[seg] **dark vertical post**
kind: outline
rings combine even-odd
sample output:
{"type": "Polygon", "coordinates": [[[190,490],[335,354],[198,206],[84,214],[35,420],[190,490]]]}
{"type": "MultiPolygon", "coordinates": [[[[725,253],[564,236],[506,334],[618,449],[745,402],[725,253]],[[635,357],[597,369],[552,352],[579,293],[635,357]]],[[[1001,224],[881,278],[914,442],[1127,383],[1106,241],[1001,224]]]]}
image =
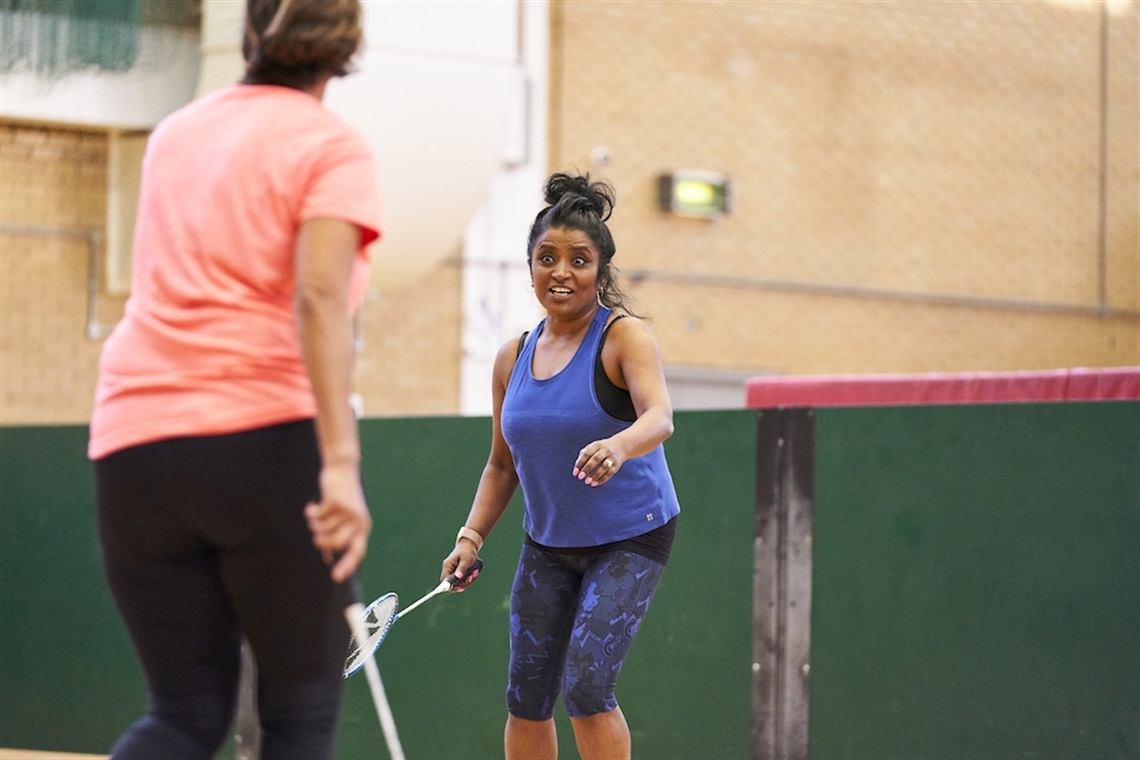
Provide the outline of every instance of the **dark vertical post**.
{"type": "Polygon", "coordinates": [[[805,408],[762,409],[758,414],[757,436],[757,499],[755,515],[753,634],[753,695],[752,756],[756,760],[805,760],[808,756],[808,719],[810,699],[810,650],[814,437],[814,410],[805,408]]]}

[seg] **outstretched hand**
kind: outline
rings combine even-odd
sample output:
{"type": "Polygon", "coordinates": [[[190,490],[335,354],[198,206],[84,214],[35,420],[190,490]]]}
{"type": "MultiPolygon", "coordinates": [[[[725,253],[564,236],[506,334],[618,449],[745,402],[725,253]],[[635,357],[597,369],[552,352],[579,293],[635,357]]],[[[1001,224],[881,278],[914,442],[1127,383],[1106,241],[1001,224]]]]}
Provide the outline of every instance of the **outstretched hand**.
{"type": "Polygon", "coordinates": [[[596,486],[603,484],[614,476],[622,466],[625,458],[613,444],[612,439],[603,439],[589,444],[579,452],[572,469],[572,476],[580,480],[584,481],[585,485],[596,486]]]}

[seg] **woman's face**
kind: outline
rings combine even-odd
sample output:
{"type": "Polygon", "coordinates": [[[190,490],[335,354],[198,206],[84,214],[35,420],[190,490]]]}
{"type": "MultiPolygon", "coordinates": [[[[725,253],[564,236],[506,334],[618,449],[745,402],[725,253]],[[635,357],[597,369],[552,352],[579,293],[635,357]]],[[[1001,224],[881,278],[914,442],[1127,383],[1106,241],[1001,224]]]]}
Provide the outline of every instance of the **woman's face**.
{"type": "Polygon", "coordinates": [[[550,316],[568,319],[591,313],[597,304],[598,275],[600,255],[591,238],[583,231],[562,227],[552,227],[538,238],[531,255],[530,269],[536,297],[550,316]]]}

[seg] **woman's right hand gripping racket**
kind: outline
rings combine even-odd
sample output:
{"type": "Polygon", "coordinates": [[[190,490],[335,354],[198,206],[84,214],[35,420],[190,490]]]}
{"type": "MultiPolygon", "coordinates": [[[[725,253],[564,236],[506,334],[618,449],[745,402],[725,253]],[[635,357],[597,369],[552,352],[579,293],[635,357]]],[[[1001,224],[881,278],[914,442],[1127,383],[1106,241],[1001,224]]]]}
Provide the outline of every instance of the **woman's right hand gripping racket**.
{"type": "Polygon", "coordinates": [[[344,670],[345,677],[352,675],[368,661],[384,639],[395,622],[434,596],[450,590],[464,582],[483,567],[482,560],[476,560],[474,564],[467,569],[467,576],[463,579],[457,578],[455,574],[450,575],[442,581],[432,590],[404,610],[399,612],[399,600],[397,594],[393,592],[385,594],[374,601],[363,610],[363,622],[355,628],[344,670]]]}

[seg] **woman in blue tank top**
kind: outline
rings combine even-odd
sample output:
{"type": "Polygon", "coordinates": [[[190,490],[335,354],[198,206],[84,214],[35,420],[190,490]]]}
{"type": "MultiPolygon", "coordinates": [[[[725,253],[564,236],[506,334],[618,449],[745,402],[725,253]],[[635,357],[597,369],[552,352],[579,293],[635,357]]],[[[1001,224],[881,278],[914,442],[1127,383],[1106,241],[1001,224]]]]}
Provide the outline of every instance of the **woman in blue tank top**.
{"type": "Polygon", "coordinates": [[[535,218],[528,241],[528,262],[535,293],[547,315],[532,331],[501,346],[493,369],[493,444],[470,511],[443,566],[441,575],[466,574],[521,483],[525,501],[524,540],[511,596],[511,646],[504,753],[508,759],[558,756],[553,711],[558,695],[563,696],[581,758],[630,758],[630,732],[614,694],[617,677],[667,562],[680,509],[662,444],[673,432],[672,413],[657,342],[645,324],[628,309],[611,265],[616,248],[606,223],[614,204],[613,189],[588,177],[553,174],[545,185],[546,206],[535,218]]]}

